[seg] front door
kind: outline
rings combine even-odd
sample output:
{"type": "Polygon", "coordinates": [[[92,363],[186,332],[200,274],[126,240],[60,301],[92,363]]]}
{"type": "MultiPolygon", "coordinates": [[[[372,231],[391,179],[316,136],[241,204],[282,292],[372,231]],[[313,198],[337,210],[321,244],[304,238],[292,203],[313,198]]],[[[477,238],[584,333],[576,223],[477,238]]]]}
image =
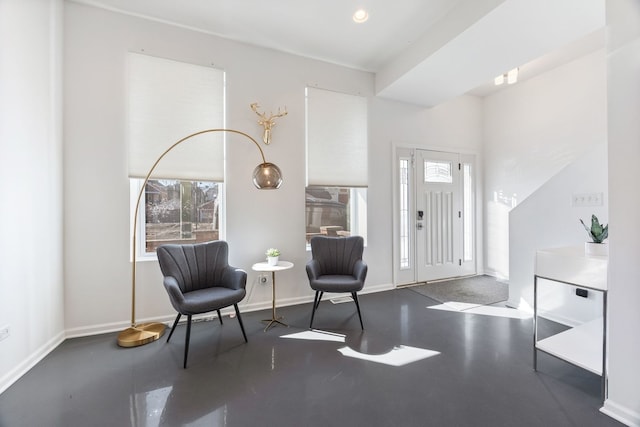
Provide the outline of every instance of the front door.
{"type": "Polygon", "coordinates": [[[398,147],[396,153],[394,202],[396,206],[394,210],[394,283],[398,285],[445,279],[476,274],[475,203],[475,155],[398,147]]]}
{"type": "Polygon", "coordinates": [[[459,163],[458,154],[421,150],[416,150],[416,229],[418,281],[429,281],[458,276],[460,264],[460,245],[456,243],[461,239],[461,196],[459,163]]]}
{"type": "Polygon", "coordinates": [[[467,169],[463,167],[460,154],[425,150],[416,150],[416,200],[415,204],[416,214],[416,262],[418,282],[432,281],[475,273],[475,263],[470,263],[464,249],[465,243],[464,230],[471,224],[467,219],[472,217],[472,203],[465,203],[465,191],[471,191],[469,183],[462,184],[467,169]]]}

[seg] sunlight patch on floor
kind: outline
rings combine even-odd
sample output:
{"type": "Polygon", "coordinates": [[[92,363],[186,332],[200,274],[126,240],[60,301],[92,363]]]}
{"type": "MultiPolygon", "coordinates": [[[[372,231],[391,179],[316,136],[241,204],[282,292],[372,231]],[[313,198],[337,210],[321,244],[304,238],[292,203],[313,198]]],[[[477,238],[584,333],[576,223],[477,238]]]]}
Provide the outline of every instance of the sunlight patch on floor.
{"type": "MultiPolygon", "coordinates": [[[[359,352],[347,346],[341,348],[337,350],[344,356],[397,367],[401,366],[440,354],[440,352],[414,347],[399,345],[394,347],[386,353],[382,354],[368,354],[359,352]]],[[[314,330],[305,331],[291,334],[283,335],[279,338],[318,341],[324,341],[346,343],[346,336],[341,334],[314,329],[314,330]]]]}
{"type": "Polygon", "coordinates": [[[346,335],[324,331],[318,330],[312,329],[314,330],[305,331],[286,335],[283,335],[279,338],[286,338],[304,340],[327,341],[345,343],[346,335]]]}
{"type": "Polygon", "coordinates": [[[533,314],[516,309],[504,307],[488,306],[457,302],[445,302],[447,303],[426,307],[430,309],[476,314],[517,319],[530,319],[533,314]]]}
{"type": "Polygon", "coordinates": [[[395,347],[385,354],[366,354],[358,352],[348,347],[344,347],[337,350],[345,356],[387,365],[399,367],[440,354],[440,352],[408,346],[400,345],[395,347]]]}

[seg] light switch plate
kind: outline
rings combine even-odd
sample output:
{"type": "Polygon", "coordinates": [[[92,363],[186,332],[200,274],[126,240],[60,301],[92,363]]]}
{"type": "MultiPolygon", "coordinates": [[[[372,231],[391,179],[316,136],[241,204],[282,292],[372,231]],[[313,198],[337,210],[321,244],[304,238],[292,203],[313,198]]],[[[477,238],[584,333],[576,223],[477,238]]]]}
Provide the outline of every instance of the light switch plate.
{"type": "Polygon", "coordinates": [[[580,207],[599,206],[603,206],[603,193],[576,193],[572,194],[572,198],[571,203],[573,207],[580,207]]]}

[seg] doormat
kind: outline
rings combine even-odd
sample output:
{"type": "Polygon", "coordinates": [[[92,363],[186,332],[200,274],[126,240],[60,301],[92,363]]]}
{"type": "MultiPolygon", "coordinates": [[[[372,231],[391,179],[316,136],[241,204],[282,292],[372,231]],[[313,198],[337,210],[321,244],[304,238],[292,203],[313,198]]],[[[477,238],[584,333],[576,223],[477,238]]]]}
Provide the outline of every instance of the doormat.
{"type": "Polygon", "coordinates": [[[471,277],[423,284],[419,284],[407,288],[413,291],[441,303],[454,302],[459,302],[483,305],[488,305],[507,300],[508,298],[508,284],[497,281],[495,278],[485,275],[471,277]]]}

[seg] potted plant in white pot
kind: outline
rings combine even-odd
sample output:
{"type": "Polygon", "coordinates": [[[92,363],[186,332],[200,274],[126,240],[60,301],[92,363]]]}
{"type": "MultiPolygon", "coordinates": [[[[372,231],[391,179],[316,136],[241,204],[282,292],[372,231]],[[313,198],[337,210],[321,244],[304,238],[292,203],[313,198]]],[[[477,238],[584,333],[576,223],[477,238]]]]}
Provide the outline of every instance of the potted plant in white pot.
{"type": "Polygon", "coordinates": [[[604,242],[608,237],[608,225],[601,225],[596,215],[592,215],[591,220],[591,225],[589,228],[580,218],[580,221],[587,232],[591,240],[590,242],[585,242],[585,254],[589,256],[608,256],[608,247],[604,242]]]}
{"type": "Polygon", "coordinates": [[[265,253],[267,257],[267,259],[268,265],[273,266],[277,265],[280,253],[280,251],[276,248],[269,248],[265,253]]]}

